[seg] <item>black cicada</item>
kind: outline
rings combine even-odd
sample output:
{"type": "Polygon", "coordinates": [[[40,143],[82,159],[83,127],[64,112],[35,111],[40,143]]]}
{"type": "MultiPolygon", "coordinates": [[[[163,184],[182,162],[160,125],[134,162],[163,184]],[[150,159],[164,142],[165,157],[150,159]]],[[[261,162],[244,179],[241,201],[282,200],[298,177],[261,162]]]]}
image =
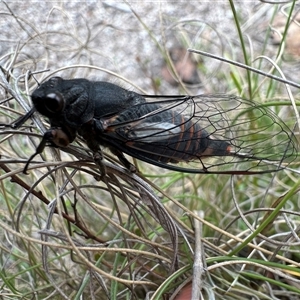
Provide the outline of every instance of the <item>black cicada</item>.
{"type": "Polygon", "coordinates": [[[296,154],[296,148],[292,133],[282,121],[270,110],[262,105],[233,96],[225,95],[171,96],[153,96],[141,95],[107,82],[94,82],[84,79],[65,80],[59,77],[53,77],[38,87],[32,94],[32,101],[36,110],[49,119],[51,127],[44,135],[42,142],[35,153],[28,162],[48,144],[60,147],[65,147],[74,140],[77,134],[84,139],[96,158],[101,159],[100,145],[107,147],[114,153],[125,166],[133,171],[134,167],[128,162],[123,153],[127,154],[140,160],[165,168],[178,171],[194,173],[241,174],[251,174],[277,171],[293,160],[296,154]]]}

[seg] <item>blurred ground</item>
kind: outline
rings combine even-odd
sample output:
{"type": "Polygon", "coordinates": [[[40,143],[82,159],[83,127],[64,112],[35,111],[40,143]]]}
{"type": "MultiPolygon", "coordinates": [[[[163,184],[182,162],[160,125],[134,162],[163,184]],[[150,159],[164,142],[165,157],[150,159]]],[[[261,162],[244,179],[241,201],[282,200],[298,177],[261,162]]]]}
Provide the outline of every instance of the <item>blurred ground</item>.
{"type": "MultiPolygon", "coordinates": [[[[0,3],[1,14],[0,25],[0,56],[13,52],[20,46],[19,63],[20,71],[49,69],[53,71],[59,68],[77,64],[94,65],[116,73],[142,88],[148,93],[175,93],[179,91],[162,79],[161,72],[165,57],[165,50],[179,47],[200,49],[221,56],[226,56],[244,63],[238,36],[229,2],[224,0],[215,2],[199,1],[178,2],[170,1],[131,2],[113,1],[84,1],[80,2],[54,1],[41,2],[37,1],[9,1],[0,3]]],[[[235,1],[236,9],[243,31],[245,42],[252,48],[253,58],[266,46],[276,53],[270,41],[263,41],[273,13],[269,4],[263,4],[258,1],[235,1]]],[[[194,54],[194,58],[205,72],[197,74],[202,84],[192,88],[191,92],[227,92],[227,84],[223,85],[219,78],[214,78],[221,72],[228,75],[229,67],[217,61],[194,54]]],[[[110,74],[97,70],[79,69],[59,73],[68,77],[87,77],[91,79],[108,80],[129,87],[110,74]]]]}

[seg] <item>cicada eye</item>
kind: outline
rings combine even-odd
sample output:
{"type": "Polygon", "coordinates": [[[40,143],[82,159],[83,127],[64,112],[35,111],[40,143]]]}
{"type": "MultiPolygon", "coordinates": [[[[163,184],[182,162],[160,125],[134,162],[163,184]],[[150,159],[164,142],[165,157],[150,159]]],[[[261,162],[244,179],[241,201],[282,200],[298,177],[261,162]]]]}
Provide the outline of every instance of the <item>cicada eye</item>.
{"type": "Polygon", "coordinates": [[[44,104],[47,110],[52,113],[57,113],[61,112],[64,108],[64,100],[61,94],[57,93],[49,93],[45,98],[45,102],[44,104]]]}

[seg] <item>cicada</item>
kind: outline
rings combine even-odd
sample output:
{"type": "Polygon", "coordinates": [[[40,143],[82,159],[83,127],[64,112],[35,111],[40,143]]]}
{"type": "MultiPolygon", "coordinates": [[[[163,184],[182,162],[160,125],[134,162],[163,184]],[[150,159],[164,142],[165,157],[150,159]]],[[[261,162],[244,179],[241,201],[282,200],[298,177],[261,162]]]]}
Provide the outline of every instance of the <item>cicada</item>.
{"type": "Polygon", "coordinates": [[[46,145],[61,147],[66,147],[75,140],[76,136],[80,136],[98,159],[102,159],[100,146],[108,147],[119,159],[122,164],[131,171],[135,170],[134,166],[125,158],[124,153],[139,160],[164,168],[177,171],[191,173],[240,174],[253,174],[277,171],[283,168],[296,158],[297,144],[290,129],[269,109],[262,104],[230,95],[165,96],[143,95],[122,88],[112,83],[97,81],[90,81],[82,78],[66,80],[60,77],[53,77],[47,81],[43,83],[33,92],[31,97],[35,110],[50,120],[50,128],[45,134],[35,154],[29,159],[28,164],[36,154],[41,153],[46,145]]]}

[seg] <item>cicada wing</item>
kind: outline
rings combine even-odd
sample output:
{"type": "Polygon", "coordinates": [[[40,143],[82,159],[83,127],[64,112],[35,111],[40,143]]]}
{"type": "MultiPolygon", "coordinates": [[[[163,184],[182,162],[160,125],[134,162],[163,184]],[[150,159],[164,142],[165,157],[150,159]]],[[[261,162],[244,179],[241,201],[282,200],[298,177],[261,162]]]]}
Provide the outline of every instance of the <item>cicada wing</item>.
{"type": "Polygon", "coordinates": [[[291,131],[271,110],[254,102],[229,95],[201,95],[196,97],[184,96],[164,99],[160,97],[158,101],[147,102],[132,107],[109,119],[105,119],[105,129],[103,134],[108,143],[123,152],[142,160],[165,168],[192,173],[227,173],[232,174],[241,173],[245,174],[269,172],[278,170],[296,158],[296,145],[291,131]]]}

